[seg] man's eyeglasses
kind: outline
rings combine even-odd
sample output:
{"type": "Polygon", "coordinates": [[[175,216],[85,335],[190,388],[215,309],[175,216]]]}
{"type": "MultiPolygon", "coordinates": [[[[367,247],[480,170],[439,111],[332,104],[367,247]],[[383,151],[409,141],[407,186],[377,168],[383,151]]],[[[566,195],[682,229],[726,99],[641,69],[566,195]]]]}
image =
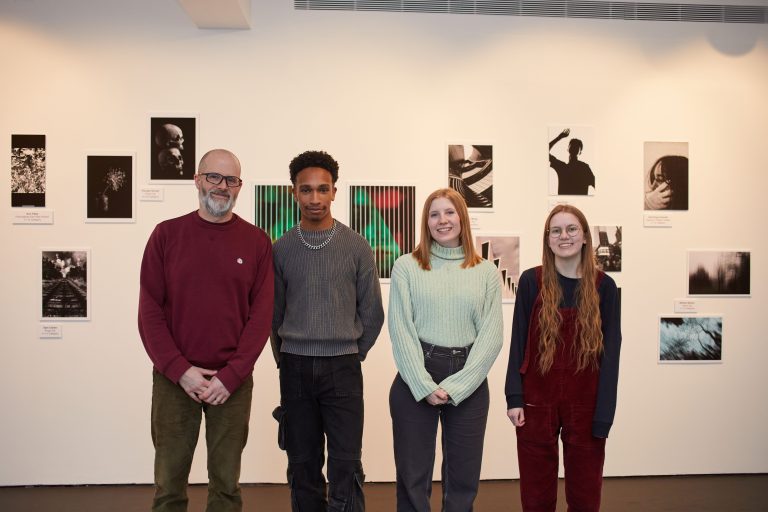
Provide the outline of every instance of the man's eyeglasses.
{"type": "MultiPolygon", "coordinates": [[[[565,233],[570,237],[574,237],[578,235],[581,231],[581,227],[577,225],[572,224],[565,227],[565,233]]],[[[560,238],[563,232],[563,228],[559,227],[553,227],[548,230],[550,238],[560,238]]]]}
{"type": "Polygon", "coordinates": [[[215,185],[219,185],[225,179],[227,187],[234,188],[240,187],[243,181],[239,177],[235,176],[226,176],[219,173],[213,172],[208,173],[199,173],[199,175],[204,177],[206,181],[210,183],[215,185]]]}

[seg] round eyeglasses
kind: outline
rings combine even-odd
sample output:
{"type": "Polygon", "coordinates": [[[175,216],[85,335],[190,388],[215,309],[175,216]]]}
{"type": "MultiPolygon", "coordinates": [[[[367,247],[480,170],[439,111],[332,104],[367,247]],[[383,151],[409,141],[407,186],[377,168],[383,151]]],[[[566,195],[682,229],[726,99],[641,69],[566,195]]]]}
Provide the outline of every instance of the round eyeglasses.
{"type": "Polygon", "coordinates": [[[549,236],[552,238],[560,238],[564,232],[570,237],[574,237],[578,235],[581,231],[581,227],[574,224],[572,224],[565,227],[565,230],[561,227],[553,227],[548,230],[549,236]]]}
{"type": "Polygon", "coordinates": [[[240,187],[243,181],[239,177],[235,176],[226,176],[219,173],[213,172],[208,173],[199,173],[199,175],[204,177],[206,181],[210,183],[215,185],[219,185],[222,181],[226,181],[226,186],[232,188],[240,187]]]}

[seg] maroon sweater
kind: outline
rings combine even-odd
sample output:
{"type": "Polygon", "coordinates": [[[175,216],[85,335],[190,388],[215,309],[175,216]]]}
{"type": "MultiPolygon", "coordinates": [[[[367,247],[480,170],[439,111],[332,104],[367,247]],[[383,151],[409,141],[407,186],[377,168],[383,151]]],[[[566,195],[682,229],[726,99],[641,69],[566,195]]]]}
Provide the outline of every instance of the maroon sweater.
{"type": "Polygon", "coordinates": [[[265,233],[236,215],[226,223],[216,224],[205,221],[195,212],[158,224],[151,235],[144,252],[141,268],[138,325],[145,348],[156,369],[176,384],[190,366],[218,370],[217,377],[231,394],[250,374],[268,338],[273,313],[274,285],[271,241],[265,233]]]}

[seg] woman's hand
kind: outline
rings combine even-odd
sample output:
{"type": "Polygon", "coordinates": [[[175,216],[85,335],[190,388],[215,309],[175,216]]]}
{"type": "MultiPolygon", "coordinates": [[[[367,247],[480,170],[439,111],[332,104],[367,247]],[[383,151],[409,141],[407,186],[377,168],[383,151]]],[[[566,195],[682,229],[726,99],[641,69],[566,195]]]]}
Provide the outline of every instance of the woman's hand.
{"type": "Polygon", "coordinates": [[[522,408],[512,408],[507,410],[507,415],[508,417],[515,427],[521,427],[525,424],[524,409],[522,408]]]}
{"type": "Polygon", "coordinates": [[[429,404],[434,406],[446,404],[450,398],[447,392],[441,388],[439,388],[426,397],[426,400],[429,404]]]}

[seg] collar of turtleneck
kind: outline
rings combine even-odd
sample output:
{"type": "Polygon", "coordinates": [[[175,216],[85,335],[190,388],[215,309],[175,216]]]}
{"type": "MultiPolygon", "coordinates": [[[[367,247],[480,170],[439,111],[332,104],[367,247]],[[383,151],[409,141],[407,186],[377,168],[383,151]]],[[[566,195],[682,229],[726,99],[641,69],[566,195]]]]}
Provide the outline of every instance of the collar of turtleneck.
{"type": "Polygon", "coordinates": [[[465,255],[462,245],[454,248],[442,246],[433,240],[430,251],[432,255],[441,259],[450,260],[457,260],[464,259],[465,255]]]}

